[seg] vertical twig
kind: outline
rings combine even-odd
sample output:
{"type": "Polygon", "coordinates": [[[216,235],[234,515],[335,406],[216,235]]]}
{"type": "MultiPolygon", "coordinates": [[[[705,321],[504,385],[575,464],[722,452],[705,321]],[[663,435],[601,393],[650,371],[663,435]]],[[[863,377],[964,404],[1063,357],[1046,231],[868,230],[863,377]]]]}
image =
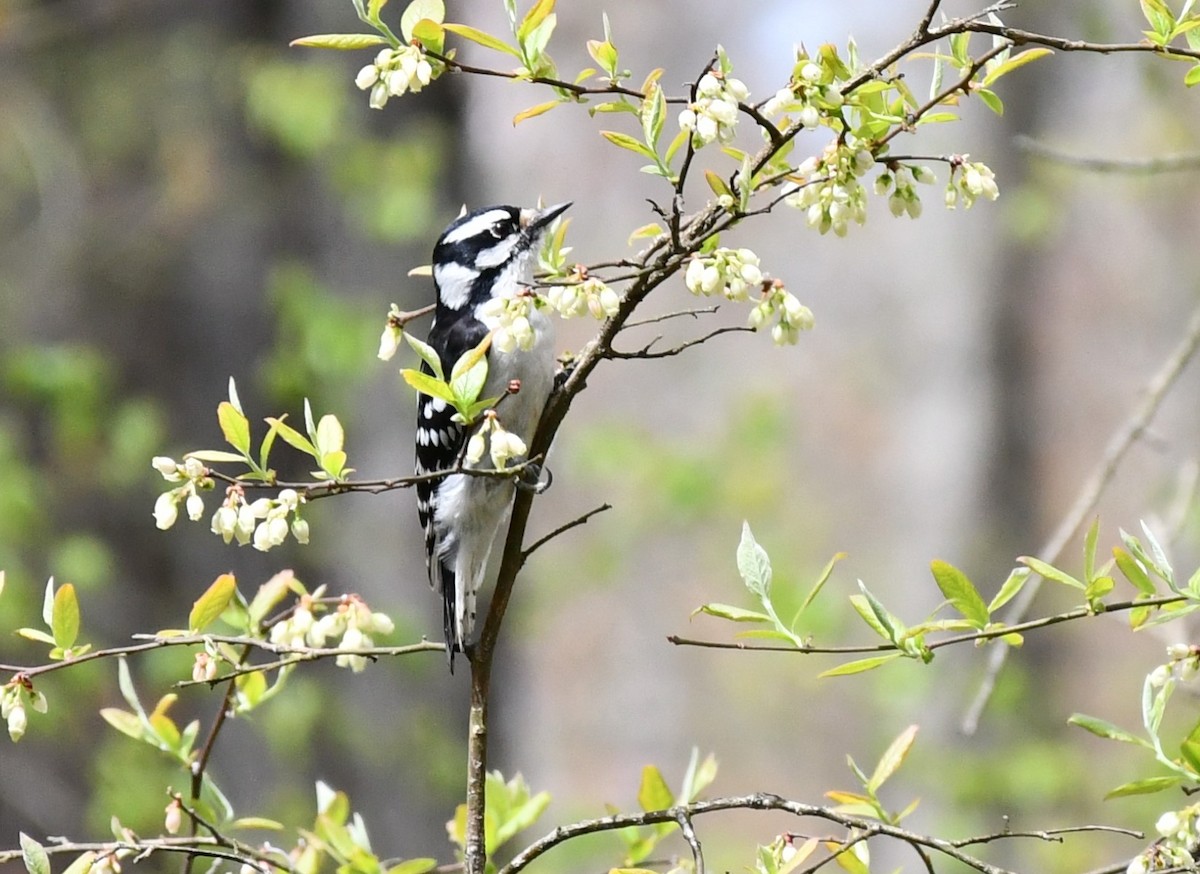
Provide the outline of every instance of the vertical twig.
{"type": "MultiPolygon", "coordinates": [[[[1044,562],[1055,564],[1065,547],[1080,531],[1095,508],[1104,490],[1113,477],[1128,451],[1143,433],[1182,372],[1200,348],[1200,306],[1193,311],[1186,333],[1145,387],[1142,400],[1111,437],[1101,461],[1081,489],[1074,503],[1049,540],[1037,554],[1044,562]]],[[[991,649],[984,678],[976,695],[963,719],[962,731],[969,735],[976,731],[982,712],[989,700],[1008,654],[1008,646],[991,649]]],[[[1027,613],[1039,591],[1041,580],[1035,579],[1026,585],[1015,600],[1010,614],[1006,620],[1009,624],[1020,622],[1027,613]]]]}

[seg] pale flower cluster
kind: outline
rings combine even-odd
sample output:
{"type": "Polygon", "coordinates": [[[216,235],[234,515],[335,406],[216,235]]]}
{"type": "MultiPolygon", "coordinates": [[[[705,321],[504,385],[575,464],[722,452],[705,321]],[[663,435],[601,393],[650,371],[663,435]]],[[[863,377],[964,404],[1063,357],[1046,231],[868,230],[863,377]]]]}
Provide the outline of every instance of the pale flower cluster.
{"type": "Polygon", "coordinates": [[[1168,647],[1167,651],[1170,661],[1157,667],[1148,677],[1149,684],[1155,688],[1161,688],[1177,676],[1184,681],[1190,680],[1200,672],[1200,648],[1184,644],[1175,644],[1168,647]]]}
{"type": "Polygon", "coordinates": [[[374,647],[372,635],[393,633],[394,623],[386,614],[372,611],[365,601],[354,595],[343,596],[335,609],[317,618],[314,614],[322,588],[310,595],[302,595],[290,618],[272,625],[270,639],[273,644],[294,649],[316,648],[323,649],[336,640],[336,649],[349,651],[336,657],[337,666],[350,668],[357,673],[366,667],[369,657],[354,651],[374,647]]]}
{"type": "Polygon", "coordinates": [[[805,211],[807,224],[824,234],[831,230],[839,237],[846,235],[851,220],[860,225],[864,224],[866,217],[866,192],[859,179],[875,165],[872,153],[853,137],[847,137],[845,143],[831,142],[821,156],[808,157],[797,169],[796,174],[802,181],[789,183],[790,194],[784,200],[789,205],[805,211]]]}
{"type": "Polygon", "coordinates": [[[153,513],[158,528],[164,530],[171,528],[178,519],[179,505],[183,504],[190,520],[197,521],[203,517],[205,510],[203,500],[198,490],[211,488],[213,484],[203,463],[194,458],[187,458],[181,465],[169,457],[157,456],[152,459],[152,467],[159,472],[167,482],[183,484],[161,494],[156,501],[153,513]]]}
{"type": "Polygon", "coordinates": [[[978,197],[993,201],[998,198],[999,192],[993,171],[981,162],[967,162],[964,155],[952,162],[950,179],[945,192],[946,206],[953,209],[960,200],[966,208],[970,208],[978,197]]]}
{"type": "Polygon", "coordinates": [[[749,99],[749,91],[741,80],[726,76],[718,70],[710,70],[697,82],[696,99],[678,115],[678,123],[681,129],[690,133],[693,147],[700,148],[714,141],[726,143],[732,140],[738,119],[738,104],[749,99]]]}
{"type": "Polygon", "coordinates": [[[748,300],[751,290],[758,290],[765,279],[759,265],[759,258],[753,251],[745,248],[736,249],[719,248],[706,255],[694,255],[685,272],[685,284],[693,294],[708,296],[719,293],[730,300],[748,300]]]}
{"type": "Polygon", "coordinates": [[[895,218],[906,214],[913,219],[919,218],[922,211],[922,203],[916,190],[915,183],[929,184],[934,181],[933,172],[922,166],[897,164],[894,169],[883,172],[876,178],[874,189],[876,194],[881,196],[888,195],[889,209],[895,218]]]}
{"type": "Polygon", "coordinates": [[[616,292],[600,279],[581,274],[581,281],[573,284],[554,285],[547,290],[546,299],[550,306],[564,318],[570,318],[587,314],[599,321],[617,314],[620,304],[620,297],[616,292]]]}
{"type": "Polygon", "coordinates": [[[306,500],[293,489],[282,489],[275,498],[264,497],[248,502],[241,488],[234,486],[228,490],[222,506],[214,513],[211,524],[212,532],[221,536],[227,544],[236,539],[239,545],[253,544],[254,548],[264,552],[282,544],[290,533],[301,544],[309,543],[309,527],[307,521],[300,517],[299,509],[306,500]]]}
{"type": "Polygon", "coordinates": [[[19,741],[26,731],[28,720],[26,708],[26,698],[35,712],[46,713],[47,703],[45,696],[40,693],[25,689],[18,681],[12,681],[0,690],[0,718],[6,722],[8,732],[13,743],[19,741]]]}
{"type": "Polygon", "coordinates": [[[431,65],[420,48],[414,44],[397,48],[385,48],[378,53],[373,63],[362,68],[355,78],[356,85],[362,90],[370,90],[369,104],[372,109],[382,109],[390,97],[398,97],[408,92],[418,92],[431,81],[433,72],[431,65]]]}
{"type": "Polygon", "coordinates": [[[494,410],[489,410],[484,415],[483,420],[468,440],[465,459],[474,465],[481,460],[486,449],[496,470],[504,470],[510,460],[524,456],[528,450],[523,440],[517,435],[504,429],[494,410]]]}
{"type": "Polygon", "coordinates": [[[801,68],[798,80],[779,90],[762,105],[762,114],[770,118],[783,115],[790,116],[794,115],[799,126],[806,129],[816,128],[820,123],[823,113],[817,101],[832,109],[840,107],[844,101],[841,91],[833,84],[821,86],[822,70],[818,65],[810,61],[801,68]]]}
{"type": "Polygon", "coordinates": [[[757,330],[766,326],[774,317],[778,319],[771,329],[772,340],[777,345],[793,345],[798,343],[800,332],[813,329],[814,319],[811,310],[786,289],[781,281],[775,280],[764,290],[762,299],[751,311],[749,318],[749,326],[757,330]]]}
{"type": "Polygon", "coordinates": [[[386,324],[381,336],[377,356],[380,360],[387,361],[391,360],[397,352],[403,336],[403,324],[401,320],[402,314],[397,304],[392,303],[388,315],[386,324]]]}
{"type": "Polygon", "coordinates": [[[526,288],[508,289],[490,299],[479,310],[481,319],[493,333],[492,344],[499,352],[509,353],[518,348],[526,351],[532,348],[536,336],[529,318],[538,301],[536,294],[526,288]]]}
{"type": "Polygon", "coordinates": [[[1197,821],[1200,816],[1200,805],[1193,805],[1178,811],[1169,811],[1161,815],[1156,823],[1155,828],[1161,839],[1131,861],[1125,874],[1145,874],[1156,871],[1193,871],[1196,864],[1194,854],[1200,842],[1200,828],[1197,821]]]}

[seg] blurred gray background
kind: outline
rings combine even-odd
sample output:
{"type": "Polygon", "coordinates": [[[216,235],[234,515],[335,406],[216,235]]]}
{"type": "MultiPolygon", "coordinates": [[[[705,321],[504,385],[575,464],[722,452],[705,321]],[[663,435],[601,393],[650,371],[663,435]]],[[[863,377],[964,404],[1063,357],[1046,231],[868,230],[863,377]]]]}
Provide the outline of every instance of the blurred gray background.
{"type": "MultiPolygon", "coordinates": [[[[535,504],[534,536],[607,500],[615,508],[540,550],[519,585],[502,642],[496,687],[493,765],[554,794],[538,830],[635,804],[642,765],[655,762],[677,786],[693,746],[720,759],[716,794],[766,790],[817,803],[826,789],[855,789],[845,755],[867,767],[910,722],[923,726],[913,755],[886,795],[897,807],[922,796],[909,826],[951,837],[1000,830],[1114,822],[1145,828],[1176,799],[1100,801],[1107,788],[1147,773],[1148,761],[1064,725],[1075,710],[1136,727],[1142,675],[1161,660],[1164,640],[1105,618],[1030,638],[1009,664],[976,736],[957,729],[982,676],[986,650],[943,651],[928,667],[905,663],[857,678],[816,680],[833,659],[673,648],[667,634],[727,639],[734,629],[689,613],[708,600],[748,605],[733,555],[744,518],[773,557],[779,601],[790,608],[833,552],[848,552],[804,627],[821,643],[871,641],[845,601],[860,579],[911,623],[940,603],[927,567],[933,557],[959,565],[990,597],[1018,556],[1040,548],[1178,337],[1197,298],[1199,202],[1195,172],[1148,176],[1092,173],[1030,155],[1020,136],[1074,155],[1137,159],[1195,150],[1200,117],[1179,65],[1139,56],[1056,55],[1002,79],[1003,118],[969,101],[960,124],[928,126],[895,142],[895,154],[967,153],[997,170],[1001,200],[951,212],[942,209],[943,164],[920,221],[892,218],[881,200],[847,238],[820,237],[788,210],[744,225],[722,243],[749,246],[816,313],[817,327],[794,348],[775,349],[766,337],[729,336],[674,359],[606,363],[574,406],[551,459],[555,486],[535,504]]],[[[404,475],[411,467],[412,396],[374,349],[389,302],[410,309],[432,300],[428,280],[406,277],[462,205],[572,201],[571,257],[589,263],[632,255],[628,232],[653,219],[645,198],[667,199],[665,185],[595,133],[632,122],[568,107],[512,127],[512,115],[550,96],[536,88],[454,74],[375,113],[351,79],[371,55],[287,48],[295,36],[359,29],[349,2],[234,0],[165,4],[134,0],[7,1],[0,5],[0,561],[7,574],[0,631],[36,623],[47,575],[79,587],[86,639],[105,646],[181,621],[216,574],[234,569],[245,592],[287,566],[309,585],[359,593],[398,620],[397,643],[438,634],[440,605],[428,591],[411,493],[321,500],[312,508],[313,544],[263,554],[221,546],[202,523],[155,531],[150,512],[159,482],[148,458],[220,444],[214,411],[233,375],[251,419],[300,410],[304,396],[346,423],[351,462],[365,478],[404,475]]],[[[443,825],[462,795],[467,677],[422,654],[374,666],[361,676],[318,665],[292,680],[297,689],[226,730],[212,769],[240,812],[310,822],[316,778],[348,791],[382,854],[450,858],[443,825]]],[[[679,93],[722,43],[756,100],[771,95],[790,75],[793,47],[856,39],[864,58],[878,57],[913,30],[923,2],[629,2],[563,4],[551,51],[566,79],[583,66],[605,10],[634,83],[660,65],[667,93],[679,93]]],[[[15,845],[17,832],[102,837],[112,812],[144,834],[160,827],[165,785],[185,779],[95,715],[120,702],[111,663],[46,678],[51,710],[18,746],[0,745],[0,846],[15,845]]],[[[1167,520],[1196,449],[1198,374],[1187,373],[1100,502],[1102,550],[1143,519],[1167,520]]],[[[1100,41],[1136,41],[1144,25],[1134,2],[1023,5],[1006,23],[1100,41]]],[[[1058,845],[1008,844],[989,853],[998,863],[1078,871],[1133,854],[1137,841],[1086,837],[1058,845]]],[[[763,814],[708,819],[701,830],[713,870],[741,870],[754,848],[796,822],[763,814]]],[[[612,836],[546,857],[544,870],[600,871],[619,861],[612,836]]],[[[135,660],[134,676],[151,702],[189,671],[186,655],[135,660]]],[[[501,3],[449,4],[448,18],[501,32],[501,3]]],[[[680,278],[655,292],[646,315],[694,305],[680,278]]],[[[177,717],[211,719],[217,697],[191,688],[176,705],[177,717]]],[[[0,661],[36,664],[45,648],[6,635],[0,661]]],[[[1185,521],[1174,552],[1179,569],[1195,565],[1197,526],[1185,521]]],[[[579,349],[593,325],[561,323],[560,346],[579,349]]],[[[928,91],[929,61],[903,68],[917,94],[928,91]]],[[[504,68],[507,60],[467,44],[461,59],[504,68]]],[[[1036,610],[1064,610],[1072,599],[1047,589],[1036,610]]],[[[707,150],[700,157],[727,176],[733,165],[707,150]]],[[[745,313],[728,307],[712,323],[738,323],[745,313]]],[[[696,173],[693,207],[708,193],[696,173]]],[[[675,323],[672,338],[702,327],[675,323]]],[[[1076,543],[1064,566],[1079,571],[1076,543]]]]}

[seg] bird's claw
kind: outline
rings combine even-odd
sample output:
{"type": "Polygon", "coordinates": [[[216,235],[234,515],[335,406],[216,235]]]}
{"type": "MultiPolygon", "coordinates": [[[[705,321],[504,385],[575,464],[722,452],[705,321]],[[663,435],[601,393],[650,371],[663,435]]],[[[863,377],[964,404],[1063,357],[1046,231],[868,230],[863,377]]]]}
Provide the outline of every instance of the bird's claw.
{"type": "Polygon", "coordinates": [[[553,476],[550,470],[537,463],[529,463],[516,476],[516,488],[531,492],[536,495],[544,493],[552,484],[553,476]],[[544,481],[541,477],[545,475],[544,481]]]}

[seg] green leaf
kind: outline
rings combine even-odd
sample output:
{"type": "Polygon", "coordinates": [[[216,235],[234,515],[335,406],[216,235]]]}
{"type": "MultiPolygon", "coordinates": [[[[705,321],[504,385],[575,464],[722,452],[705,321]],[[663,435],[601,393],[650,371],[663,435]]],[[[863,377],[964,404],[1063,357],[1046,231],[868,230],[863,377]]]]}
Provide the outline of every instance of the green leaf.
{"type": "Polygon", "coordinates": [[[1161,0],[1141,0],[1141,7],[1143,14],[1155,33],[1164,36],[1170,34],[1175,26],[1175,18],[1167,4],[1161,0]]]}
{"type": "Polygon", "coordinates": [[[223,435],[228,443],[240,452],[248,455],[250,446],[250,433],[248,420],[245,415],[241,413],[229,401],[223,401],[218,406],[218,419],[223,435]]]}
{"type": "Polygon", "coordinates": [[[433,347],[406,331],[403,335],[406,341],[431,370],[438,379],[445,380],[445,375],[439,355],[433,347]]]}
{"type": "Polygon", "coordinates": [[[232,574],[226,573],[219,576],[201,596],[194,603],[189,615],[188,626],[194,632],[200,632],[218,618],[228,605],[236,589],[236,580],[232,574]]]}
{"type": "Polygon", "coordinates": [[[281,831],[284,829],[284,825],[277,821],[262,817],[251,816],[239,818],[228,824],[230,828],[239,829],[247,829],[281,831]]]}
{"type": "Polygon", "coordinates": [[[646,143],[653,149],[660,138],[666,113],[666,106],[665,97],[661,88],[655,81],[644,98],[640,115],[646,143]]]}
{"type": "MultiPolygon", "coordinates": [[[[419,44],[429,51],[439,54],[445,54],[445,34],[442,24],[426,17],[420,20],[413,26],[412,37],[412,42],[419,44]]],[[[435,66],[434,70],[435,74],[437,70],[435,66]]]]}
{"type": "Polygon", "coordinates": [[[1112,553],[1117,567],[1129,582],[1142,593],[1152,596],[1157,594],[1157,588],[1138,560],[1126,550],[1120,547],[1113,547],[1112,553]]]}
{"type": "Polygon", "coordinates": [[[90,850],[75,859],[63,872],[63,874],[86,874],[93,870],[93,866],[98,854],[90,850]]]}
{"type": "Polygon", "coordinates": [[[556,0],[538,0],[527,12],[517,29],[516,34],[519,41],[524,42],[527,37],[531,33],[546,20],[553,10],[556,0]]]}
{"type": "Polygon", "coordinates": [[[560,100],[551,100],[528,108],[516,114],[513,118],[512,123],[514,127],[524,121],[544,114],[555,108],[564,102],[560,100]]]}
{"type": "Polygon", "coordinates": [[[143,724],[137,715],[128,711],[110,707],[101,709],[100,714],[105,721],[122,733],[137,740],[142,740],[144,736],[144,728],[143,724]]]}
{"type": "Polygon", "coordinates": [[[674,804],[674,796],[658,768],[653,765],[646,765],[643,769],[641,783],[637,797],[642,810],[647,812],[661,810],[669,808],[674,804]]]}
{"type": "Polygon", "coordinates": [[[1030,568],[1047,580],[1058,582],[1065,585],[1082,590],[1086,590],[1085,584],[1067,573],[1037,558],[1029,556],[1018,557],[1018,561],[1030,568]]]}
{"type": "Polygon", "coordinates": [[[402,862],[387,869],[386,874],[425,874],[436,869],[438,865],[438,860],[431,858],[416,858],[402,862]]]}
{"type": "Polygon", "coordinates": [[[1200,84],[1200,64],[1195,65],[1185,74],[1184,81],[1185,86],[1190,88],[1200,84]]]}
{"type": "Polygon", "coordinates": [[[988,86],[1003,76],[1031,62],[1052,54],[1052,50],[1042,47],[1025,50],[999,64],[990,70],[982,82],[983,86],[988,86]]]}
{"type": "Polygon", "coordinates": [[[291,41],[289,45],[293,47],[308,47],[338,50],[356,50],[386,44],[387,40],[378,34],[359,34],[325,34],[302,37],[291,41]]]}
{"type": "Polygon", "coordinates": [[[55,644],[65,650],[70,648],[74,643],[77,637],[80,623],[80,611],[73,584],[64,584],[55,594],[52,612],[52,621],[51,625],[55,644]]]}
{"type": "Polygon", "coordinates": [[[51,874],[51,868],[48,856],[43,846],[33,838],[23,832],[19,832],[19,840],[22,852],[22,857],[28,874],[51,874]]]}
{"type": "Polygon", "coordinates": [[[223,463],[233,463],[244,462],[246,459],[244,455],[220,450],[201,450],[185,453],[184,459],[193,458],[204,462],[223,463]]]}
{"type": "Polygon", "coordinates": [[[1085,536],[1084,547],[1084,577],[1086,581],[1091,581],[1095,574],[1095,560],[1099,528],[1099,517],[1095,517],[1085,536]]]}
{"type": "Polygon", "coordinates": [[[1080,727],[1097,736],[1121,742],[1147,747],[1151,746],[1146,740],[1131,733],[1105,720],[1095,717],[1080,713],[1075,713],[1068,718],[1067,723],[1080,727]]]}
{"type": "Polygon", "coordinates": [[[620,147],[634,152],[651,160],[656,160],[656,155],[650,148],[632,136],[618,132],[601,130],[600,134],[612,143],[620,147]]]}
{"type": "Polygon", "coordinates": [[[406,42],[411,42],[414,35],[414,29],[418,22],[428,19],[439,24],[444,20],[445,12],[443,0],[412,0],[401,15],[400,26],[403,37],[406,42]]]}
{"type": "Polygon", "coordinates": [[[373,21],[378,21],[383,5],[384,7],[389,0],[367,0],[367,4],[366,9],[368,18],[373,21]]]}
{"type": "Polygon", "coordinates": [[[1105,800],[1136,795],[1156,793],[1176,786],[1183,782],[1183,778],[1179,776],[1160,776],[1129,782],[1117,787],[1108,792],[1104,797],[1105,800]]]}
{"type": "Polygon", "coordinates": [[[868,791],[873,794],[893,775],[903,762],[912,746],[919,728],[918,724],[913,724],[904,730],[889,746],[880,759],[866,787],[868,791]]]}
{"type": "Polygon", "coordinates": [[[509,54],[518,59],[522,58],[520,52],[500,39],[490,34],[464,24],[444,23],[444,29],[487,48],[509,54]]]}
{"type": "Polygon", "coordinates": [[[16,633],[20,636],[24,638],[52,645],[56,645],[54,638],[49,634],[39,629],[25,627],[17,629],[16,633]]]}
{"type": "Polygon", "coordinates": [[[759,597],[764,598],[768,596],[772,580],[772,570],[769,557],[765,549],[758,544],[753,535],[748,522],[744,520],[741,538],[736,553],[737,568],[747,588],[759,597]]]}
{"type": "Polygon", "coordinates": [[[657,237],[663,233],[662,227],[656,223],[651,223],[642,226],[634,230],[630,235],[627,242],[631,245],[637,239],[657,237]]]}
{"type": "Polygon", "coordinates": [[[400,374],[410,386],[420,393],[432,397],[440,398],[450,403],[455,403],[455,393],[445,382],[433,376],[414,369],[402,369],[400,374]]]}
{"type": "Polygon", "coordinates": [[[701,613],[736,622],[772,622],[771,617],[764,613],[745,609],[739,607],[718,603],[705,604],[693,611],[692,616],[701,613]]]}
{"type": "Polygon", "coordinates": [[[607,73],[609,78],[613,79],[617,77],[617,66],[619,62],[619,53],[615,46],[609,41],[587,40],[586,47],[589,53],[599,66],[607,73]]]}
{"type": "Polygon", "coordinates": [[[1197,774],[1200,774],[1200,723],[1197,723],[1187,737],[1181,744],[1181,753],[1183,757],[1191,767],[1192,771],[1197,774]]]}
{"type": "Polygon", "coordinates": [[[974,627],[982,629],[988,623],[990,616],[988,608],[976,588],[962,571],[944,561],[934,560],[931,564],[931,570],[936,583],[944,596],[956,610],[964,616],[974,627]]]}
{"type": "Polygon", "coordinates": [[[819,678],[851,675],[871,670],[898,658],[902,657],[900,653],[890,653],[885,655],[865,658],[845,663],[834,668],[825,671],[818,675],[819,678]]]}
{"type": "Polygon", "coordinates": [[[1003,101],[991,90],[984,88],[980,88],[973,92],[984,102],[984,104],[997,115],[1003,115],[1004,111],[1003,101]]]}
{"type": "Polygon", "coordinates": [[[294,448],[316,458],[319,454],[309,439],[286,423],[283,417],[278,418],[268,417],[265,420],[277,434],[282,439],[294,448]]]}
{"type": "Polygon", "coordinates": [[[1018,593],[1032,573],[1028,567],[1019,567],[1013,569],[1000,589],[987,607],[989,614],[993,613],[1009,602],[1018,593]]]}
{"type": "Polygon", "coordinates": [[[316,447],[322,455],[341,451],[344,447],[344,430],[337,417],[330,413],[321,417],[316,429],[316,447]]]}
{"type": "Polygon", "coordinates": [[[886,639],[894,643],[898,643],[899,630],[900,624],[867,588],[861,579],[858,584],[861,594],[850,597],[851,603],[869,625],[886,639]]]}

